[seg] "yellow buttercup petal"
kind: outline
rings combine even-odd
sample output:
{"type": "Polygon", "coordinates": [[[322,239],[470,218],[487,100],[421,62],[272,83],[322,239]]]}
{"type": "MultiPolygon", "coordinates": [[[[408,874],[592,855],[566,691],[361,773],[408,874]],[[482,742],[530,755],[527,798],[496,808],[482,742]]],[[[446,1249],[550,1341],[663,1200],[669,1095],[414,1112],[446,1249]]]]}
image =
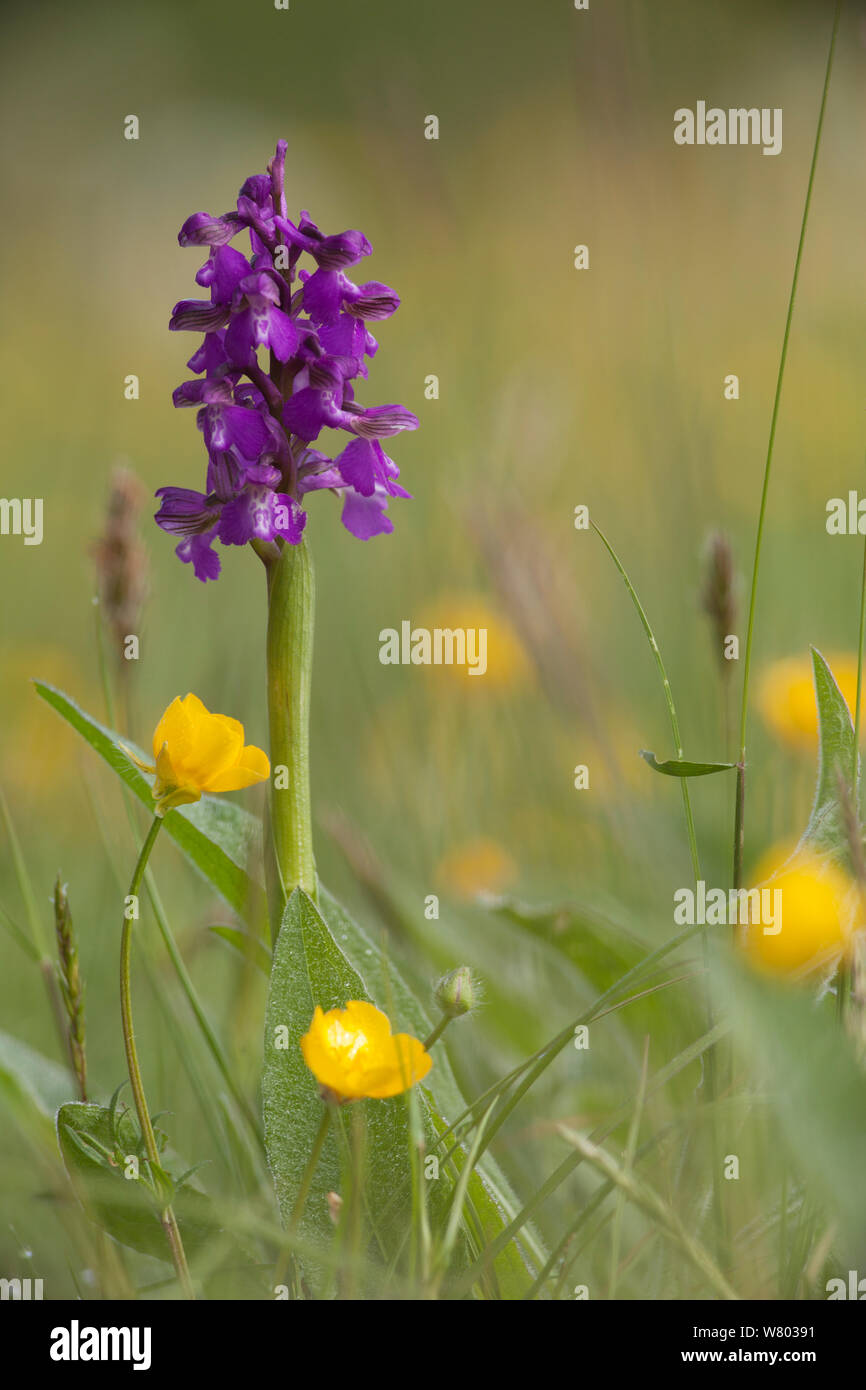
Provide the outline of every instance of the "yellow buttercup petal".
{"type": "Polygon", "coordinates": [[[300,1040],[305,1063],[321,1085],[341,1095],[345,1094],[346,1077],[347,1069],[345,1059],[341,1058],[338,1039],[335,1035],[333,1027],[330,1028],[323,1011],[317,1006],[308,1032],[300,1040]]]}
{"type": "Polygon", "coordinates": [[[419,1040],[407,1034],[397,1034],[391,1038],[391,1057],[389,1063],[380,1070],[370,1071],[367,1076],[365,1094],[372,1098],[386,1098],[401,1093],[416,1082],[422,1080],[432,1068],[432,1058],[419,1040]]]}
{"type": "Polygon", "coordinates": [[[240,789],[268,778],[270,773],[270,762],[264,751],[253,745],[243,747],[237,761],[225,770],[208,779],[205,790],[214,793],[240,789]]]}
{"type": "Polygon", "coordinates": [[[152,742],[154,760],[158,759],[162,746],[168,746],[180,752],[188,747],[190,735],[190,724],[188,714],[180,697],[175,697],[162,716],[155,729],[152,742]]]}
{"type": "Polygon", "coordinates": [[[243,726],[237,721],[211,714],[196,696],[188,694],[184,703],[190,727],[189,744],[183,755],[174,758],[175,765],[188,774],[203,788],[212,776],[234,765],[243,748],[243,726]]]}
{"type": "Polygon", "coordinates": [[[349,1001],[343,1012],[348,1026],[362,1034],[371,1046],[384,1046],[387,1039],[391,1037],[391,1025],[386,1015],[372,1004],[365,1001],[349,1001]]]}

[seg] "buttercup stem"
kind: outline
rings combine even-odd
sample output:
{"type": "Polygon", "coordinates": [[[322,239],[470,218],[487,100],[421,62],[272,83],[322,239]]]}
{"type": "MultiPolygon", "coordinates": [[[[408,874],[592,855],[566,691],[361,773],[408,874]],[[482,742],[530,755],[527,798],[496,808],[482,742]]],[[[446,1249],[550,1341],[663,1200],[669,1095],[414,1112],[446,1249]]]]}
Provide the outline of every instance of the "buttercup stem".
{"type": "MultiPolygon", "coordinates": [[[[155,1167],[160,1168],[160,1157],[151,1121],[143,1085],[134,1034],[132,1015],[130,969],[133,919],[124,914],[121,939],[120,980],[121,1013],[125,1052],[133,1097],[140,1128],[149,1160],[155,1167]]],[[[179,1281],[186,1297],[193,1300],[195,1296],[180,1231],[172,1208],[169,1204],[162,1212],[160,1217],[167,1239],[179,1281]]],[[[130,883],[128,898],[137,897],[148,861],[161,825],[161,817],[155,816],[143,846],[130,883]]]]}
{"type": "Polygon", "coordinates": [[[296,1231],[303,1213],[307,1198],[321,1155],[322,1150],[330,1125],[333,1106],[326,1102],[323,1106],[323,1113],[301,1182],[292,1212],[289,1224],[290,1233],[296,1231]]]}
{"type": "Polygon", "coordinates": [[[430,1049],[444,1032],[447,1026],[453,1019],[447,1014],[442,1016],[429,1035],[423,1044],[425,1051],[429,1051],[430,1049]]]}
{"type": "MultiPolygon", "coordinates": [[[[299,1225],[330,1126],[333,1107],[331,1103],[324,1102],[322,1116],[301,1181],[287,1228],[289,1235],[294,1235],[299,1225]]],[[[283,1251],[277,1264],[274,1278],[277,1286],[284,1283],[292,1252],[287,1246],[283,1251]]]]}
{"type": "Polygon", "coordinates": [[[299,886],[316,901],[317,882],[313,848],[310,784],[309,734],[314,614],[314,575],[308,546],[303,540],[297,545],[283,544],[278,560],[269,571],[268,598],[267,673],[272,781],[271,794],[271,822],[275,857],[285,897],[299,886]]]}

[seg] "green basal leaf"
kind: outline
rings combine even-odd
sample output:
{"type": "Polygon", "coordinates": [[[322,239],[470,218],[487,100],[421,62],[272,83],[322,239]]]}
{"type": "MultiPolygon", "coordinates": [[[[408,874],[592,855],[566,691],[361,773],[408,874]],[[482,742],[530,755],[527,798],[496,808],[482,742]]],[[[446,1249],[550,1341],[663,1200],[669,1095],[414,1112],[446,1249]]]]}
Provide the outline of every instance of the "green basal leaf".
{"type": "Polygon", "coordinates": [[[737,765],[729,762],[695,762],[678,759],[671,759],[660,763],[653,752],[645,750],[640,750],[640,755],[648,764],[654,770],[665,775],[676,777],[698,777],[733,769],[737,765]]]}
{"type": "Polygon", "coordinates": [[[817,1007],[811,993],[758,975],[739,962],[720,963],[720,974],[738,1046],[764,1076],[768,1085],[767,1100],[777,1115],[790,1146],[792,1160],[812,1182],[840,1222],[839,1238],[853,1253],[862,1248],[866,1230],[866,1077],[847,1036],[838,1026],[831,997],[817,1007]]]}
{"type": "MultiPolygon", "coordinates": [[[[204,795],[199,802],[170,811],[164,819],[164,830],[236,912],[244,917],[255,894],[256,880],[250,874],[258,875],[261,858],[261,827],[257,818],[231,802],[204,795]]],[[[40,696],[66,720],[120,777],[139,800],[152,812],[153,802],[149,783],[120,746],[125,742],[138,756],[141,751],[86,713],[63,692],[41,681],[35,681],[40,696]]]]}
{"type": "MultiPolygon", "coordinates": [[[[323,1111],[317,1082],[304,1063],[299,1041],[309,1027],[316,1004],[326,1010],[344,1006],[350,1000],[371,1000],[365,984],[337,945],[318,909],[302,890],[295,889],[287,903],[275,948],[266,1016],[263,1091],[265,1140],[282,1219],[289,1222],[323,1111]]],[[[408,1122],[405,1100],[399,1096],[390,1100],[360,1102],[366,1134],[366,1191],[369,1220],[386,1259],[410,1219],[411,1173],[409,1163],[408,1122]],[[374,1204],[386,1201],[391,1193],[405,1190],[406,1198],[382,1222],[374,1204]]],[[[328,1212],[327,1193],[344,1189],[340,1148],[345,1117],[342,1112],[328,1134],[307,1199],[300,1231],[326,1244],[335,1232],[328,1212]]]]}
{"type": "Polygon", "coordinates": [[[815,797],[808,825],[800,843],[818,852],[828,852],[838,857],[848,857],[848,846],[839,794],[839,775],[850,789],[853,781],[856,755],[853,724],[846,702],[825,659],[817,649],[812,648],[812,657],[819,729],[818,773],[815,797]]]}
{"type": "MultiPolygon", "coordinates": [[[[266,1024],[263,1088],[266,1144],[283,1220],[290,1217],[323,1111],[317,1084],[303,1061],[299,1039],[307,1030],[317,1003],[325,1010],[344,1006],[350,998],[371,1001],[388,1013],[395,1029],[424,1037],[430,1026],[421,1009],[389,963],[382,978],[383,959],[353,922],[328,894],[321,890],[322,912],[298,889],[287,904],[275,949],[266,1024]]],[[[407,1098],[400,1097],[355,1103],[364,1118],[366,1163],[365,1210],[373,1244],[368,1252],[387,1262],[403,1248],[412,1218],[412,1183],[407,1098]]],[[[348,1113],[340,1112],[340,1125],[328,1135],[307,1201],[301,1231],[307,1236],[325,1243],[333,1238],[326,1193],[343,1190],[345,1154],[349,1144],[348,1113]]],[[[465,1108],[441,1047],[429,1076],[418,1089],[430,1153],[446,1123],[438,1111],[437,1095],[444,1097],[451,1116],[465,1108]]],[[[504,1225],[501,1191],[493,1178],[477,1176],[470,1184],[470,1199],[481,1209],[483,1225],[500,1231],[504,1225]]],[[[427,1191],[433,1225],[444,1215],[454,1182],[453,1173],[444,1171],[427,1191]]],[[[503,1281],[512,1276],[517,1248],[512,1247],[496,1268],[503,1281]]],[[[525,1289],[531,1281],[525,1265],[517,1254],[522,1282],[514,1286],[525,1289]]],[[[457,1259],[465,1265],[468,1250],[465,1235],[458,1245],[457,1259]]]]}
{"type": "MultiPolygon", "coordinates": [[[[404,1029],[423,1039],[432,1031],[433,1021],[395,965],[321,884],[319,907],[344,953],[365,979],[375,1003],[387,1013],[396,1012],[404,1029]]],[[[488,1238],[500,1233],[521,1207],[500,1167],[488,1151],[478,1165],[469,1186],[469,1199],[488,1238]]],[[[434,1065],[420,1089],[429,1121],[436,1134],[465,1109],[466,1103],[451,1067],[445,1047],[436,1048],[434,1065]]],[[[498,1283],[502,1297],[520,1298],[532,1282],[531,1271],[544,1262],[545,1252],[533,1227],[524,1231],[520,1241],[509,1244],[494,1263],[493,1277],[498,1283]]],[[[460,1149],[455,1156],[455,1165],[459,1173],[460,1149]]]]}
{"type": "MultiPolygon", "coordinates": [[[[68,1102],[60,1106],[56,1119],[57,1137],[64,1163],[75,1191],[91,1218],[117,1241],[140,1252],[168,1262],[172,1259],[153,1196],[143,1181],[125,1177],[125,1158],[139,1153],[139,1138],[129,1115],[92,1103],[68,1102]]],[[[193,1256],[219,1231],[207,1196],[189,1187],[175,1188],[161,1171],[157,1176],[160,1187],[173,1197],[174,1208],[188,1255],[193,1256]]],[[[139,1172],[146,1171],[145,1161],[139,1158],[139,1172]]]]}

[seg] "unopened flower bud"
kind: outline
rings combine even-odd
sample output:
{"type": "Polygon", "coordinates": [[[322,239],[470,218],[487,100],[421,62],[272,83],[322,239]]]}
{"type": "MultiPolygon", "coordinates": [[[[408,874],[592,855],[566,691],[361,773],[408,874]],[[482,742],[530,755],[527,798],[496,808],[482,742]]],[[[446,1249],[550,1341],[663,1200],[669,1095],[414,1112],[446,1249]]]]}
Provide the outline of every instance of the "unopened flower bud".
{"type": "Polygon", "coordinates": [[[441,978],[436,987],[435,997],[441,1011],[449,1018],[456,1018],[472,1011],[480,1001],[480,987],[469,966],[460,966],[441,978]]]}

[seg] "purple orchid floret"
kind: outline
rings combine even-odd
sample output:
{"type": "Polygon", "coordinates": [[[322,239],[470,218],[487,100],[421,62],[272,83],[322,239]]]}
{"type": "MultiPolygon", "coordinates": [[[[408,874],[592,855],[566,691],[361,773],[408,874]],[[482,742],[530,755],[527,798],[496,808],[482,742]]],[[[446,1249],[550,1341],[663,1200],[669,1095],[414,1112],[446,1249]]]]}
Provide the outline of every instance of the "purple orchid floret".
{"type": "Polygon", "coordinates": [[[221,565],[213,545],[299,544],[308,518],[303,506],[308,494],[328,490],[343,499],[341,522],[362,541],[394,530],[387,510],[390,499],[412,496],[396,482],[400,472],[379,441],[418,427],[418,417],[401,405],[363,406],[355,400],[353,381],[368,378],[368,364],[379,348],[367,325],[390,318],[401,302],[393,289],[376,280],[357,284],[345,273],[373,251],[369,241],[356,229],[325,236],[304,210],[295,222],[289,218],[285,192],[286,141],[279,141],[267,174],[251,175],[240,188],[236,209],[217,217],[200,211],[185,220],[178,237],[180,245],[206,249],[207,257],[194,279],[211,298],[181,300],[173,310],[168,328],[205,335],[187,364],[195,379],[182,382],[172,394],[175,407],[195,407],[209,458],[205,492],[171,486],[158,489],[157,524],[180,539],[176,552],[200,580],[217,579],[221,565]],[[351,439],[332,456],[314,446],[323,429],[346,432],[351,439]],[[249,235],[248,255],[229,244],[243,232],[249,235]]]}

